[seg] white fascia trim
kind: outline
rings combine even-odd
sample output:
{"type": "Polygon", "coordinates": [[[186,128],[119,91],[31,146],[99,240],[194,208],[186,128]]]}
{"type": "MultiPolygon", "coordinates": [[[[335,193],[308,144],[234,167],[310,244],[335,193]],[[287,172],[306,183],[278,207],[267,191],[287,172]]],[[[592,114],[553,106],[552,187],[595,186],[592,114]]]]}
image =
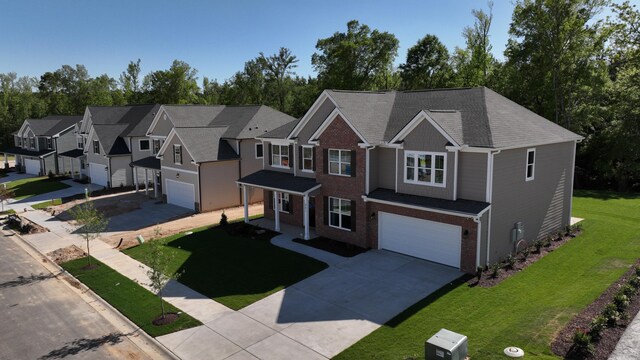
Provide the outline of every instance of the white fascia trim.
{"type": "MultiPolygon", "coordinates": [[[[269,145],[287,146],[295,144],[295,140],[283,139],[269,139],[271,140],[266,140],[271,144],[269,145]]],[[[263,151],[264,151],[264,147],[263,146],[263,151]]],[[[264,156],[264,152],[263,153],[264,156]]]]}
{"type": "Polygon", "coordinates": [[[362,135],[351,123],[347,118],[340,110],[337,106],[327,117],[320,126],[310,137],[309,144],[312,140],[317,141],[320,136],[337,117],[339,116],[346,122],[353,132],[357,134],[365,146],[370,146],[366,139],[362,135]]]}
{"type": "Polygon", "coordinates": [[[261,186],[253,184],[237,181],[236,180],[236,184],[240,187],[241,186],[247,186],[271,191],[291,194],[296,195],[305,196],[314,191],[318,189],[323,185],[319,184],[308,190],[304,192],[298,192],[280,188],[269,187],[265,186],[261,186]]]}
{"type": "Polygon", "coordinates": [[[189,151],[189,150],[186,146],[184,141],[180,138],[179,134],[175,131],[175,128],[172,128],[172,129],[167,137],[167,138],[159,150],[157,155],[156,156],[157,158],[161,158],[163,156],[167,149],[169,144],[175,135],[176,136],[177,136],[179,141],[180,141],[182,148],[185,149],[191,158],[192,159],[191,163],[196,164],[197,164],[194,157],[193,156],[189,151]]]}
{"type": "Polygon", "coordinates": [[[51,136],[52,138],[56,138],[60,137],[61,134],[66,131],[74,127],[75,127],[75,125],[71,125],[73,126],[70,126],[66,128],[51,136]]]}
{"type": "Polygon", "coordinates": [[[163,166],[162,164],[161,169],[173,170],[174,171],[186,173],[192,174],[196,174],[197,176],[198,172],[197,171],[189,170],[182,169],[173,167],[165,166],[163,166]]]}
{"type": "Polygon", "coordinates": [[[464,145],[460,147],[460,151],[465,152],[488,153],[495,151],[509,150],[527,148],[531,148],[541,146],[557,144],[565,143],[570,142],[580,142],[585,138],[580,136],[573,139],[566,140],[560,141],[550,141],[532,144],[511,146],[507,147],[488,148],[482,147],[476,147],[472,146],[464,145]]]}
{"type": "Polygon", "coordinates": [[[500,154],[502,150],[498,150],[493,152],[487,153],[487,167],[486,190],[486,203],[492,203],[493,180],[494,158],[495,155],[500,154]]]}
{"type": "Polygon", "coordinates": [[[87,136],[86,142],[84,145],[83,153],[86,154],[89,152],[89,149],[90,147],[92,152],[93,150],[93,146],[92,139],[94,134],[94,130],[93,127],[91,127],[87,136]]]}
{"type": "Polygon", "coordinates": [[[459,148],[460,146],[447,132],[439,126],[432,117],[428,115],[426,111],[421,110],[394,138],[389,141],[389,143],[395,143],[402,140],[410,133],[424,120],[426,120],[451,143],[459,148]]]}
{"type": "Polygon", "coordinates": [[[454,172],[453,177],[454,175],[453,182],[453,201],[457,200],[458,179],[459,156],[459,151],[455,149],[454,162],[454,172]]]}
{"type": "Polygon", "coordinates": [[[579,142],[578,140],[574,142],[573,153],[572,165],[571,172],[572,170],[571,177],[571,187],[570,191],[569,208],[569,216],[571,219],[572,213],[573,198],[574,188],[575,167],[575,162],[577,147],[577,143],[579,142]]]}
{"type": "Polygon", "coordinates": [[[165,113],[164,105],[161,105],[159,110],[154,117],[154,118],[148,129],[147,128],[146,136],[151,136],[151,134],[153,130],[157,124],[160,118],[161,118],[161,114],[165,113]]]}
{"type": "Polygon", "coordinates": [[[437,213],[454,216],[461,217],[469,219],[476,219],[481,215],[462,213],[431,208],[414,205],[400,203],[377,199],[371,198],[365,195],[361,195],[364,202],[371,202],[389,205],[394,206],[407,208],[424,211],[437,213]]]}
{"type": "Polygon", "coordinates": [[[298,123],[287,137],[287,139],[292,139],[298,136],[299,133],[304,126],[315,113],[322,104],[328,97],[333,102],[335,107],[337,108],[337,105],[333,99],[332,100],[325,89],[319,96],[302,118],[299,123],[298,123]]]}
{"type": "Polygon", "coordinates": [[[91,114],[89,110],[89,107],[87,106],[83,115],[83,119],[81,121],[82,124],[80,128],[80,133],[88,133],[87,128],[91,119],[91,114]]]}
{"type": "Polygon", "coordinates": [[[389,142],[386,142],[379,144],[376,146],[383,148],[402,149],[404,149],[404,143],[395,144],[387,143],[389,142]]]}
{"type": "Polygon", "coordinates": [[[28,120],[25,120],[18,131],[17,136],[19,137],[23,137],[23,133],[25,129],[28,125],[28,120]]]}

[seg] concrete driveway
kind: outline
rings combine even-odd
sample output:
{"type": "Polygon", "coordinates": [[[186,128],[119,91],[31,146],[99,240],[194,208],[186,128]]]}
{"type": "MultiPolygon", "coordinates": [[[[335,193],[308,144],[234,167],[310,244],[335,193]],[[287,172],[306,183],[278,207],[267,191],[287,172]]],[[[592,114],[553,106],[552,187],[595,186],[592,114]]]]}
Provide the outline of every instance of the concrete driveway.
{"type": "Polygon", "coordinates": [[[236,312],[225,312],[199,327],[157,338],[183,359],[223,359],[228,357],[235,359],[323,359],[333,357],[361,339],[410,306],[462,275],[457,269],[381,250],[373,250],[339,263],[286,289],[276,293],[236,312]],[[211,345],[203,347],[202,343],[211,345]]]}
{"type": "Polygon", "coordinates": [[[111,217],[107,229],[104,233],[105,237],[121,232],[135,230],[150,226],[157,225],[161,226],[166,221],[193,213],[191,210],[175,205],[159,202],[156,198],[140,203],[140,209],[111,217]]]}

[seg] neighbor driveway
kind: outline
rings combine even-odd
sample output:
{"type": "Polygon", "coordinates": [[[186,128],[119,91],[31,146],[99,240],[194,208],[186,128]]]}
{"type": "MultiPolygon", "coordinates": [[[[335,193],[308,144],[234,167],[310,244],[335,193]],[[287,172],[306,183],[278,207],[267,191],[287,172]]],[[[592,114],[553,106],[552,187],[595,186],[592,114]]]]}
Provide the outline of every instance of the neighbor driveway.
{"type": "Polygon", "coordinates": [[[157,339],[183,359],[257,359],[285,359],[289,358],[312,359],[323,359],[335,356],[373,331],[415,303],[462,275],[457,269],[402,255],[380,250],[373,250],[341,262],[294,285],[244,308],[237,312],[229,311],[221,312],[202,326],[163,336],[157,339]]]}

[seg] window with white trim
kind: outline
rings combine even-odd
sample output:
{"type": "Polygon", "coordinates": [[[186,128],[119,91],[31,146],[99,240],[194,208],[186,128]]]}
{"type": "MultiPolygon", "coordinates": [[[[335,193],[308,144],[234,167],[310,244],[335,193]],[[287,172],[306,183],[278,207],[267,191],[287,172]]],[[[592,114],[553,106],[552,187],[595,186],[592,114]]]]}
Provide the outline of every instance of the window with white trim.
{"type": "Polygon", "coordinates": [[[96,154],[100,154],[100,150],[99,141],[97,140],[93,140],[93,153],[96,154]]]}
{"type": "Polygon", "coordinates": [[[52,139],[50,138],[46,138],[45,143],[46,141],[46,148],[49,149],[53,149],[52,139]]]}
{"type": "Polygon", "coordinates": [[[328,222],[331,227],[333,227],[345,230],[351,230],[351,200],[331,197],[329,197],[329,220],[328,222]]]}
{"type": "Polygon", "coordinates": [[[409,151],[405,151],[405,183],[434,186],[445,187],[446,175],[446,153],[409,151]]]}
{"type": "Polygon", "coordinates": [[[261,143],[256,143],[255,146],[255,155],[256,159],[260,159],[263,158],[263,144],[261,143]]]}
{"type": "Polygon", "coordinates": [[[159,139],[154,139],[153,142],[153,155],[157,155],[158,154],[160,149],[162,145],[162,141],[159,139]]]}
{"type": "Polygon", "coordinates": [[[146,151],[150,150],[150,143],[148,139],[140,139],[139,142],[139,150],[142,151],[146,151]]]}
{"type": "Polygon", "coordinates": [[[30,137],[29,139],[30,143],[30,147],[31,149],[35,149],[36,147],[35,143],[35,139],[34,137],[30,137]]]}
{"type": "Polygon", "coordinates": [[[286,213],[290,213],[291,211],[290,195],[287,193],[278,192],[278,208],[280,212],[286,213]]]}
{"type": "Polygon", "coordinates": [[[535,169],[535,149],[528,149],[527,151],[526,164],[526,176],[525,180],[530,181],[534,179],[535,169]]]}
{"type": "Polygon", "coordinates": [[[182,156],[181,145],[177,144],[175,144],[173,145],[174,153],[174,163],[177,164],[182,164],[182,156]]]}
{"type": "Polygon", "coordinates": [[[28,139],[29,138],[25,137],[23,139],[23,144],[24,148],[28,148],[29,144],[28,139]]]}
{"type": "Polygon", "coordinates": [[[77,149],[83,149],[84,147],[84,143],[82,137],[77,137],[77,149]]]}
{"type": "Polygon", "coordinates": [[[313,166],[314,159],[313,158],[313,147],[311,146],[303,146],[302,149],[302,160],[301,158],[302,166],[302,170],[307,171],[313,171],[314,167],[313,166]]]}
{"type": "Polygon", "coordinates": [[[18,147],[22,147],[22,138],[18,137],[17,138],[17,145],[18,147]]]}
{"type": "Polygon", "coordinates": [[[272,166],[279,167],[289,167],[289,145],[272,145],[272,166]]]}
{"type": "Polygon", "coordinates": [[[333,149],[329,149],[328,152],[329,158],[328,162],[329,168],[328,174],[347,176],[351,176],[351,150],[333,149]]]}

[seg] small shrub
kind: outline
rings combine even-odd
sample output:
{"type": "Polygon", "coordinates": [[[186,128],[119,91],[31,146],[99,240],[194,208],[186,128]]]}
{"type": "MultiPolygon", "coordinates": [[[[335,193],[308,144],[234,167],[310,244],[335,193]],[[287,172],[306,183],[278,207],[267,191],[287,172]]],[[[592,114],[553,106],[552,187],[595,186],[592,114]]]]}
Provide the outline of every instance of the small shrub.
{"type": "Polygon", "coordinates": [[[542,248],[544,245],[543,241],[540,239],[536,239],[533,244],[535,249],[537,253],[540,253],[542,248]]]}
{"type": "Polygon", "coordinates": [[[495,262],[497,263],[492,264],[490,268],[491,274],[491,278],[497,278],[498,275],[501,267],[499,263],[495,262]]]}
{"type": "Polygon", "coordinates": [[[572,229],[570,225],[566,225],[568,226],[565,226],[564,236],[570,236],[572,234],[571,231],[572,229]]]}
{"type": "Polygon", "coordinates": [[[639,289],[640,287],[640,278],[638,275],[634,275],[629,279],[628,284],[635,288],[635,289],[639,289]]]}
{"type": "Polygon", "coordinates": [[[511,254],[509,254],[505,259],[505,268],[509,269],[513,269],[516,263],[517,259],[511,254]]]}
{"type": "Polygon", "coordinates": [[[606,320],[608,327],[615,326],[618,320],[620,320],[620,313],[617,308],[617,306],[613,303],[611,303],[606,305],[601,314],[606,320]]]}
{"type": "Polygon", "coordinates": [[[49,179],[53,179],[55,176],[55,175],[50,169],[47,175],[49,179]]]}
{"type": "Polygon", "coordinates": [[[228,220],[227,215],[223,212],[221,216],[219,224],[221,225],[219,226],[224,226],[228,225],[228,220]]]}
{"type": "Polygon", "coordinates": [[[628,284],[625,284],[621,286],[618,292],[618,294],[622,294],[628,297],[629,297],[633,296],[636,292],[636,288],[628,284]]]}
{"type": "Polygon", "coordinates": [[[582,231],[582,225],[581,223],[577,223],[572,226],[572,233],[575,234],[576,234],[582,231]]]}
{"type": "Polygon", "coordinates": [[[556,239],[554,240],[559,241],[560,241],[564,239],[563,233],[562,232],[558,232],[556,235],[556,239]]]}
{"type": "Polygon", "coordinates": [[[629,297],[623,293],[619,293],[614,297],[613,301],[619,313],[622,313],[628,306],[630,302],[629,297]]]}
{"type": "Polygon", "coordinates": [[[635,268],[635,272],[637,276],[640,276],[640,267],[636,266],[635,268]]]}
{"type": "Polygon", "coordinates": [[[543,242],[543,246],[547,248],[548,247],[550,247],[552,242],[552,235],[551,237],[550,235],[546,237],[543,242]]]}
{"type": "Polygon", "coordinates": [[[588,356],[594,353],[595,348],[591,341],[591,336],[586,332],[582,330],[578,329],[574,334],[573,339],[573,344],[571,350],[572,358],[583,358],[588,356]]]}
{"type": "Polygon", "coordinates": [[[607,320],[604,316],[600,315],[598,316],[597,316],[591,321],[590,325],[589,334],[592,338],[593,339],[599,339],[603,331],[606,329],[607,325],[607,320]]]}
{"type": "Polygon", "coordinates": [[[521,251],[522,260],[523,262],[527,260],[527,259],[530,254],[530,248],[526,248],[521,251]]]}

